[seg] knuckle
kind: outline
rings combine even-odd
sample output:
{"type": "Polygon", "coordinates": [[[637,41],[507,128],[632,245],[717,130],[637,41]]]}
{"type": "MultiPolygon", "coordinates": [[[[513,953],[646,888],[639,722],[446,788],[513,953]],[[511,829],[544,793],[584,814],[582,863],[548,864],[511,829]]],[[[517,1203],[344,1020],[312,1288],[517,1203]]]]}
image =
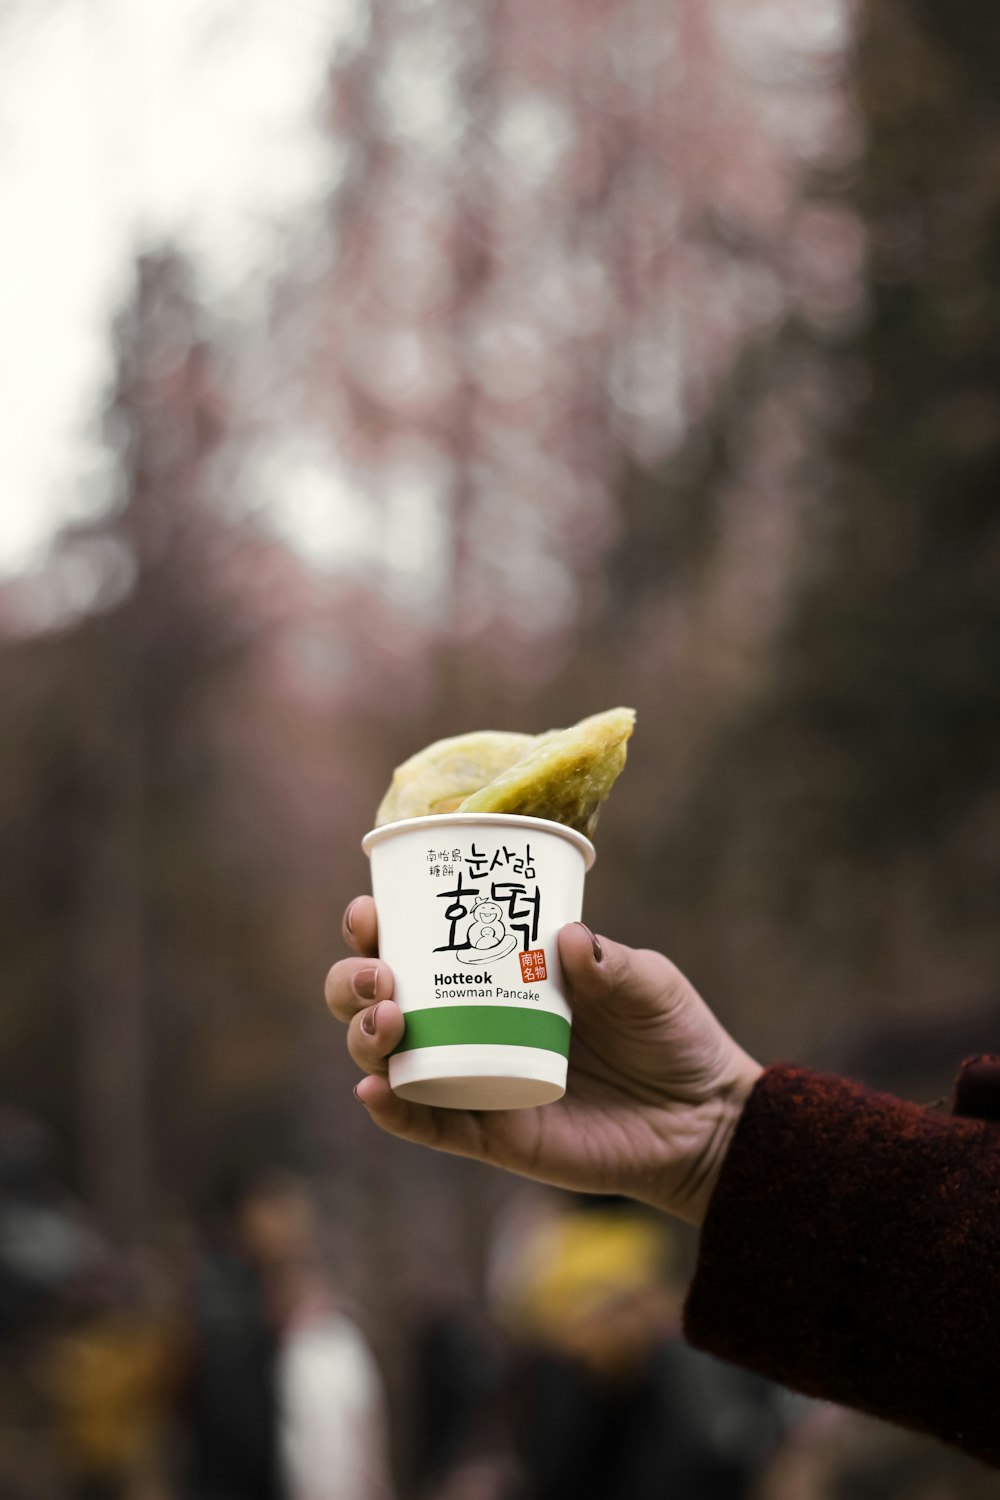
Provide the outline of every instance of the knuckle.
{"type": "Polygon", "coordinates": [[[354,1061],[367,1072],[385,1073],[389,1056],[398,1043],[405,1028],[402,1015],[398,1007],[390,1003],[381,1002],[376,1007],[369,1007],[356,1013],[351,1019],[348,1030],[348,1049],[354,1061]],[[366,1030],[363,1022],[366,1016],[371,1017],[374,1010],[378,1010],[377,1029],[375,1033],[366,1030]]]}
{"type": "Polygon", "coordinates": [[[644,950],[642,955],[649,965],[661,1006],[666,1011],[673,1011],[684,1005],[690,992],[690,986],[682,973],[664,954],[651,950],[644,950]]]}
{"type": "Polygon", "coordinates": [[[348,1050],[351,1057],[358,1067],[367,1073],[380,1072],[381,1059],[376,1042],[364,1035],[359,1026],[352,1022],[348,1035],[348,1050]]]}
{"type": "Polygon", "coordinates": [[[328,1007],[337,1019],[349,1021],[353,1015],[359,1004],[352,987],[352,981],[358,966],[357,959],[344,959],[334,964],[328,973],[325,984],[325,996],[328,1007]]]}

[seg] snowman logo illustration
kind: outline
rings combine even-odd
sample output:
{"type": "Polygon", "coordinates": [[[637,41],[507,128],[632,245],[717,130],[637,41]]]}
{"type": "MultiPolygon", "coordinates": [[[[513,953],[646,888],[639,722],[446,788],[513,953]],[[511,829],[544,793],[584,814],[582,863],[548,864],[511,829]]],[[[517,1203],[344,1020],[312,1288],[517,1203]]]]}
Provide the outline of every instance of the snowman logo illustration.
{"type": "Polygon", "coordinates": [[[485,962],[494,962],[510,954],[517,946],[518,940],[515,934],[507,932],[500,904],[488,898],[481,898],[474,903],[466,939],[469,946],[455,952],[457,961],[471,965],[479,965],[485,962]]]}

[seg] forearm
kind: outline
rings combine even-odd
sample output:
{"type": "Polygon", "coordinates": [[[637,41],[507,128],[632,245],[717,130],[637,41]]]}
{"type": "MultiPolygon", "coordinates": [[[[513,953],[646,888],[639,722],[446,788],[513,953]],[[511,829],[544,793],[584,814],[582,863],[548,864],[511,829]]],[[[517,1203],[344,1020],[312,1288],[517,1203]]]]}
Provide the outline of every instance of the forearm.
{"type": "Polygon", "coordinates": [[[759,1080],[735,1129],[705,1218],[698,1267],[686,1307],[686,1333],[693,1344],[811,1395],[842,1403],[937,1436],[986,1461],[1000,1466],[1000,1135],[994,1124],[936,1116],[914,1105],[800,1068],[774,1067],[759,1080]]]}

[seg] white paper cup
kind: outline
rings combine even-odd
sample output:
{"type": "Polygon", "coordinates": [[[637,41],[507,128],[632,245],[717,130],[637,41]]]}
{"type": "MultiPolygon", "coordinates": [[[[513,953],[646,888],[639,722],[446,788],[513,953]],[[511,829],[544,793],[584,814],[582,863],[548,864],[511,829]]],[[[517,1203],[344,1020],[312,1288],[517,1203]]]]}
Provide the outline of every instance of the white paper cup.
{"type": "Polygon", "coordinates": [[[399,821],[368,832],[361,844],[371,863],[373,892],[378,913],[380,955],[394,971],[395,998],[406,1016],[406,1035],[389,1060],[389,1084],[401,1097],[419,1103],[466,1109],[522,1108],[554,1101],[565,1093],[571,1019],[555,940],[560,927],[581,917],[585,874],[595,860],[594,846],[583,835],[553,821],[507,814],[454,813],[399,821]]]}

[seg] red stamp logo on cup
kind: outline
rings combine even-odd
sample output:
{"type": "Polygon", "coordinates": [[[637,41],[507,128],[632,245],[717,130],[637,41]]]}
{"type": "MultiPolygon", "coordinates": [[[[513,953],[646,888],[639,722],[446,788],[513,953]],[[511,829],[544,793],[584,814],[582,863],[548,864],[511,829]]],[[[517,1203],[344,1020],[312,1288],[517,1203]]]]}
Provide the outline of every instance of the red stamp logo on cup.
{"type": "Polygon", "coordinates": [[[519,957],[522,978],[523,982],[535,982],[547,979],[547,973],[544,949],[540,948],[532,950],[520,952],[519,957]]]}

